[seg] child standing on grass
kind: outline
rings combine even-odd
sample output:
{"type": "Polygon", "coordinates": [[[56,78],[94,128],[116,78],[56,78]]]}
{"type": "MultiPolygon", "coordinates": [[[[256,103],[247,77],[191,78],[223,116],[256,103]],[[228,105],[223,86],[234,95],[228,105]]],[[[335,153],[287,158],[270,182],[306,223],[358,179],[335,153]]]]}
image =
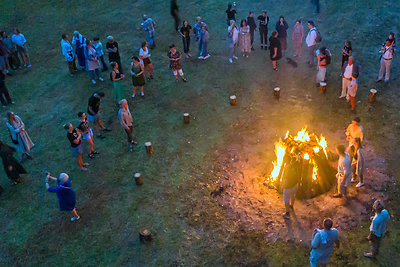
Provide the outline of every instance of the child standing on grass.
{"type": "Polygon", "coordinates": [[[174,44],[172,44],[169,46],[170,50],[167,55],[170,61],[170,66],[172,70],[175,77],[176,81],[178,81],[178,72],[184,82],[188,82],[187,81],[184,76],[182,69],[180,59],[181,61],[181,55],[179,51],[177,51],[174,44]]]}
{"type": "Polygon", "coordinates": [[[104,59],[104,53],[102,44],[100,40],[99,41],[99,37],[95,37],[93,40],[93,44],[97,54],[98,58],[100,58],[102,65],[102,72],[107,71],[108,69],[107,65],[104,59]]]}

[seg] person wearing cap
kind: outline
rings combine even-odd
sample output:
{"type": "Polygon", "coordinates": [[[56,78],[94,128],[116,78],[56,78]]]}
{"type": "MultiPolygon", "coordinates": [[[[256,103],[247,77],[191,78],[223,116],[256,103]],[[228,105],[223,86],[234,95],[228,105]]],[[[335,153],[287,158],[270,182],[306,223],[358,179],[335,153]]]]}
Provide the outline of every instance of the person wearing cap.
{"type": "Polygon", "coordinates": [[[65,60],[68,64],[68,68],[71,75],[72,76],[74,75],[77,69],[76,66],[74,53],[73,48],[68,39],[68,35],[66,34],[62,34],[61,46],[62,52],[65,58],[65,60]]]}
{"type": "Polygon", "coordinates": [[[78,59],[79,66],[84,70],[86,70],[86,56],[85,52],[86,48],[86,38],[79,33],[78,31],[74,31],[74,35],[72,40],[72,44],[75,45],[75,54],[77,55],[78,59]]]}
{"type": "Polygon", "coordinates": [[[72,187],[68,174],[64,173],[61,173],[58,179],[49,175],[51,173],[47,173],[45,181],[46,187],[49,192],[56,193],[58,198],[59,205],[60,211],[71,211],[73,216],[70,221],[75,221],[81,219],[77,212],[75,205],[76,205],[76,195],[72,187]],[[49,179],[57,181],[57,186],[53,187],[49,187],[49,179]]]}
{"type": "Polygon", "coordinates": [[[141,24],[143,28],[143,29],[146,33],[147,41],[149,44],[151,48],[155,48],[156,44],[155,46],[155,25],[154,21],[145,14],[143,16],[143,23],[141,24]]]}
{"type": "Polygon", "coordinates": [[[110,63],[115,62],[118,64],[118,69],[121,74],[123,74],[123,70],[120,58],[119,49],[118,43],[114,40],[113,36],[108,36],[107,39],[106,50],[109,54],[109,61],[110,63]]]}
{"type": "Polygon", "coordinates": [[[371,252],[365,252],[363,256],[370,258],[374,258],[379,254],[380,241],[382,237],[386,231],[386,225],[390,218],[388,211],[384,207],[384,203],[380,200],[376,200],[373,205],[373,210],[375,211],[375,215],[370,218],[371,222],[370,229],[370,233],[368,239],[370,244],[371,252]]]}
{"type": "Polygon", "coordinates": [[[206,23],[202,22],[202,19],[199,15],[196,19],[196,22],[193,27],[193,32],[195,36],[195,41],[198,42],[198,51],[200,56],[201,56],[202,46],[201,38],[202,32],[202,28],[203,26],[207,26],[206,23]]]}
{"type": "Polygon", "coordinates": [[[98,57],[101,61],[102,65],[102,72],[107,71],[108,69],[108,67],[104,59],[104,55],[103,46],[98,36],[93,39],[93,44],[96,51],[98,57]]]}
{"type": "Polygon", "coordinates": [[[125,131],[127,135],[129,144],[129,149],[132,153],[133,149],[133,145],[137,145],[137,141],[133,140],[137,138],[134,136],[133,125],[133,121],[132,116],[129,109],[128,104],[126,99],[122,99],[119,103],[121,107],[118,113],[118,118],[120,122],[121,125],[125,131]]]}
{"type": "Polygon", "coordinates": [[[351,146],[354,141],[355,138],[359,137],[362,144],[364,140],[364,129],[360,124],[360,119],[359,117],[355,117],[352,121],[350,125],[346,128],[346,133],[345,131],[346,137],[346,139],[349,143],[349,147],[351,146]]]}
{"type": "Polygon", "coordinates": [[[312,248],[310,255],[310,266],[313,267],[322,266],[326,266],[327,263],[330,257],[336,243],[337,248],[341,247],[340,246],[338,230],[336,228],[332,228],[333,226],[333,222],[330,218],[326,218],[323,222],[323,229],[319,229],[315,228],[313,232],[312,240],[311,244],[312,248]]]}
{"type": "Polygon", "coordinates": [[[182,69],[180,59],[181,61],[181,55],[179,51],[177,51],[174,44],[172,44],[169,46],[170,50],[167,55],[170,61],[170,66],[176,79],[177,82],[178,80],[178,72],[184,82],[188,82],[187,81],[184,76],[182,69]]]}

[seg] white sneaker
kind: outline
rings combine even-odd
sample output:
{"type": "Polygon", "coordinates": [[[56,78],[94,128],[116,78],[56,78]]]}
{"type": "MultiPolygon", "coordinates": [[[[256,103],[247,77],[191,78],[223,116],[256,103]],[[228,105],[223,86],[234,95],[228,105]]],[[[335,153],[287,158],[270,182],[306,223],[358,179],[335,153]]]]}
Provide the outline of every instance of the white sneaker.
{"type": "Polygon", "coordinates": [[[92,84],[96,84],[96,81],[94,80],[92,80],[92,84]]]}
{"type": "Polygon", "coordinates": [[[229,63],[233,63],[232,59],[229,59],[229,63]]]}
{"type": "Polygon", "coordinates": [[[101,81],[103,81],[105,80],[101,77],[97,78],[101,81]]]}
{"type": "Polygon", "coordinates": [[[141,96],[144,96],[144,93],[142,91],[141,96]]]}
{"type": "Polygon", "coordinates": [[[208,59],[211,55],[209,54],[205,57],[204,58],[204,59],[208,59]]]}
{"type": "Polygon", "coordinates": [[[238,57],[234,56],[233,57],[234,59],[238,59],[238,57]]]}
{"type": "Polygon", "coordinates": [[[204,57],[203,56],[199,56],[198,59],[204,59],[204,57]]]}
{"type": "Polygon", "coordinates": [[[364,183],[360,182],[355,186],[358,188],[364,186],[364,183]]]}
{"type": "Polygon", "coordinates": [[[135,96],[135,94],[133,94],[132,93],[131,98],[134,98],[135,96]]]}

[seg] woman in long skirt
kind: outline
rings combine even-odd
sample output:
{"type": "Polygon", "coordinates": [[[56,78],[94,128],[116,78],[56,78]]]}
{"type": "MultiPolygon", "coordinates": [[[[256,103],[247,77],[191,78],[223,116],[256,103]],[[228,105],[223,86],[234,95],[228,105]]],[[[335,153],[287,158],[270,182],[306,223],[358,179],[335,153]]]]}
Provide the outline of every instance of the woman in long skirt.
{"type": "Polygon", "coordinates": [[[251,51],[251,43],[250,32],[250,28],[247,24],[246,20],[242,20],[241,22],[239,34],[239,46],[241,50],[243,56],[249,57],[248,56],[251,51]]]}
{"type": "Polygon", "coordinates": [[[25,157],[29,158],[27,159],[32,159],[31,155],[29,153],[31,149],[34,145],[28,134],[25,129],[25,126],[21,118],[10,111],[9,113],[8,111],[8,119],[7,123],[6,123],[10,133],[12,141],[16,147],[17,149],[21,154],[21,160],[25,157]]]}
{"type": "Polygon", "coordinates": [[[293,28],[292,38],[295,50],[295,55],[293,56],[297,57],[302,56],[302,49],[304,34],[304,28],[300,20],[297,20],[293,28]]]}
{"type": "Polygon", "coordinates": [[[112,71],[110,77],[113,82],[114,92],[114,100],[118,103],[123,97],[123,93],[122,82],[121,80],[125,77],[124,74],[121,74],[118,69],[118,63],[114,62],[111,63],[112,71]]]}

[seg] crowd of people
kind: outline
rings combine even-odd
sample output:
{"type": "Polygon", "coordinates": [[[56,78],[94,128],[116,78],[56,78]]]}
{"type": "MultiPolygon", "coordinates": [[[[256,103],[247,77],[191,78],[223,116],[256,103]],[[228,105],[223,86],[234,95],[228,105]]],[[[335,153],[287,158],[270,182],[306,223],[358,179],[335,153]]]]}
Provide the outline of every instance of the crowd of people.
{"type": "MultiPolygon", "coordinates": [[[[76,30],[70,40],[67,33],[61,35],[61,52],[67,64],[70,75],[74,76],[78,70],[87,71],[92,84],[105,81],[101,73],[111,70],[109,76],[114,88],[113,95],[114,101],[119,105],[118,118],[121,126],[127,135],[130,152],[137,144],[133,126],[133,118],[123,91],[122,80],[126,77],[120,55],[119,45],[110,34],[107,38],[105,49],[109,56],[106,63],[103,45],[98,36],[90,40],[76,30]]],[[[278,61],[287,54],[289,24],[281,15],[268,39],[269,19],[267,11],[263,11],[255,19],[255,13],[250,11],[247,18],[236,22],[237,11],[235,3],[228,5],[226,12],[227,20],[228,63],[238,60],[238,48],[243,57],[248,58],[255,49],[255,32],[259,30],[261,50],[270,50],[270,54],[273,70],[278,71],[278,61]]],[[[104,92],[98,91],[89,98],[87,112],[77,112],[79,123],[76,127],[69,122],[64,125],[71,148],[81,171],[87,171],[89,164],[83,161],[83,140],[89,145],[88,158],[93,159],[100,153],[95,150],[94,137],[102,139],[112,130],[104,126],[101,117],[101,99],[106,96],[104,92]]],[[[348,146],[338,145],[335,150],[339,156],[337,177],[338,181],[337,192],[333,197],[348,199],[348,188],[353,181],[358,189],[364,185],[365,159],[363,150],[364,130],[360,123],[360,118],[356,116],[346,131],[348,146]]],[[[21,183],[21,174],[27,173],[21,163],[24,158],[32,159],[30,151],[34,145],[27,132],[24,124],[19,116],[10,111],[6,125],[9,131],[13,147],[0,142],[0,153],[6,174],[14,184],[21,183]],[[19,155],[19,161],[13,155],[16,151],[19,155]]],[[[307,45],[307,62],[312,68],[317,61],[316,85],[326,82],[327,67],[331,63],[332,53],[324,46],[320,46],[322,35],[312,20],[307,21],[308,33],[304,28],[301,20],[296,20],[293,26],[291,35],[294,51],[294,57],[299,58],[303,56],[303,44],[307,45]]],[[[12,70],[31,67],[26,38],[17,27],[10,38],[5,31],[1,31],[0,54],[0,99],[4,107],[13,103],[5,82],[7,75],[12,75],[12,70]]],[[[140,87],[140,96],[144,97],[144,86],[153,79],[153,68],[150,49],[156,49],[155,21],[147,15],[143,15],[141,25],[146,37],[137,55],[131,57],[130,70],[132,81],[132,100],[137,96],[137,87],[140,87]]],[[[175,21],[175,29],[182,38],[183,53],[187,59],[192,57],[190,47],[192,34],[197,43],[199,60],[207,60],[211,56],[208,51],[209,35],[207,24],[197,17],[193,27],[185,19],[180,27],[179,10],[176,1],[171,1],[171,14],[175,21]]],[[[311,266],[327,263],[335,243],[339,246],[339,235],[331,219],[324,219],[322,230],[314,229],[310,262],[311,266]]],[[[339,98],[347,98],[353,111],[355,108],[355,98],[358,86],[359,66],[354,59],[351,41],[346,41],[342,51],[341,70],[342,88],[339,98]]],[[[71,211],[73,215],[71,221],[81,219],[76,210],[76,198],[68,174],[62,173],[56,178],[47,173],[45,182],[48,191],[57,193],[60,209],[71,211]],[[57,180],[57,186],[49,187],[49,180],[57,180]]],[[[385,231],[389,213],[384,209],[382,201],[376,200],[373,206],[376,215],[370,218],[372,222],[369,237],[371,252],[363,254],[367,257],[375,257],[378,253],[380,240],[385,231]]],[[[289,219],[293,211],[298,182],[298,176],[295,159],[290,159],[293,166],[283,186],[285,209],[284,218],[289,219]]],[[[377,82],[389,82],[391,64],[395,54],[396,43],[394,33],[390,34],[381,49],[380,69],[377,82]]],[[[183,72],[181,63],[182,55],[174,44],[170,44],[167,55],[173,75],[178,83],[180,75],[183,82],[187,82],[183,72]]],[[[319,1],[314,1],[317,14],[319,11],[319,1]]]]}

